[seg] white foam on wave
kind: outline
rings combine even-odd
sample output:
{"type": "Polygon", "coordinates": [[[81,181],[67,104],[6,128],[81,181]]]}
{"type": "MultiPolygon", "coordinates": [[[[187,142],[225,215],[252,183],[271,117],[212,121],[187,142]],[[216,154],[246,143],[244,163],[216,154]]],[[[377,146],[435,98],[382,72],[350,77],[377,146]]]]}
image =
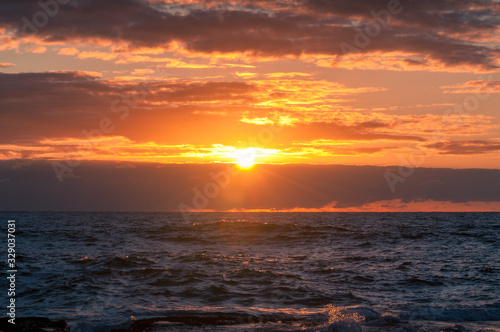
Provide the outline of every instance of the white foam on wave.
{"type": "Polygon", "coordinates": [[[329,305],[325,308],[329,318],[329,322],[323,331],[330,332],[371,332],[390,329],[390,331],[443,331],[454,332],[477,331],[500,332],[500,308],[496,307],[468,308],[464,309],[456,308],[418,307],[413,308],[407,311],[402,311],[397,314],[386,312],[381,313],[371,308],[360,306],[337,307],[329,305]]]}

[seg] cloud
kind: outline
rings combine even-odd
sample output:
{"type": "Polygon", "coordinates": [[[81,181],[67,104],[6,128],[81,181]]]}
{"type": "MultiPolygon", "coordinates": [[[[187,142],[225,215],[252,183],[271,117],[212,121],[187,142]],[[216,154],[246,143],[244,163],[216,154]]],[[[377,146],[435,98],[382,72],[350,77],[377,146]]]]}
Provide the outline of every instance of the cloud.
{"type": "MultiPolygon", "coordinates": [[[[422,53],[403,51],[372,51],[368,50],[365,52],[351,52],[341,57],[323,56],[325,55],[315,56],[303,57],[303,61],[314,63],[316,66],[330,68],[340,68],[352,70],[382,70],[405,71],[426,71],[435,72],[439,71],[458,72],[482,71],[467,62],[455,63],[452,67],[445,61],[441,59],[429,57],[422,53]]],[[[485,71],[489,68],[483,68],[485,71]]]]}
{"type": "MultiPolygon", "coordinates": [[[[82,137],[82,131],[98,128],[103,118],[109,118],[117,124],[134,112],[134,125],[124,123],[120,125],[121,135],[134,140],[152,140],[162,144],[165,139],[167,127],[171,132],[170,138],[180,139],[188,138],[187,142],[194,143],[192,139],[207,141],[213,138],[215,143],[228,144],[227,139],[237,141],[251,135],[256,136],[260,129],[258,125],[250,122],[246,123],[240,121],[244,113],[251,112],[256,114],[261,111],[264,116],[279,107],[300,111],[317,107],[329,102],[336,103],[343,96],[382,90],[373,88],[348,88],[336,82],[288,80],[284,81],[270,80],[244,82],[164,80],[141,83],[118,80],[105,80],[87,72],[48,72],[38,73],[0,74],[0,114],[8,115],[1,125],[6,138],[4,143],[22,139],[36,139],[40,137],[82,137]],[[226,130],[220,132],[211,130],[215,125],[226,130]],[[225,119],[214,114],[224,114],[225,119]]],[[[303,131],[302,136],[322,138],[313,133],[316,129],[328,136],[340,137],[344,132],[347,136],[373,138],[379,137],[390,138],[391,134],[369,136],[367,131],[376,127],[361,123],[313,124],[316,120],[305,126],[298,124],[294,131],[303,131]]],[[[137,72],[138,76],[148,72],[137,72]]]]}
{"type": "Polygon", "coordinates": [[[419,136],[378,132],[372,129],[383,127],[390,127],[391,125],[380,123],[365,122],[357,123],[354,125],[345,125],[340,123],[318,122],[310,122],[312,123],[301,124],[297,124],[293,133],[294,139],[299,141],[304,140],[314,140],[318,139],[335,140],[373,140],[420,141],[418,142],[425,141],[425,139],[419,136]]]}
{"type": "Polygon", "coordinates": [[[45,47],[40,47],[42,46],[38,47],[37,47],[31,50],[32,53],[39,54],[45,53],[47,50],[47,48],[45,47]]]}
{"type": "Polygon", "coordinates": [[[487,96],[491,93],[500,93],[500,80],[474,80],[463,83],[450,86],[444,86],[440,87],[444,93],[456,93],[479,94],[482,96],[487,96]]]}
{"type": "MultiPolygon", "coordinates": [[[[0,113],[3,119],[0,128],[3,135],[1,141],[1,159],[29,158],[38,159],[63,159],[67,154],[66,148],[78,146],[76,142],[94,139],[120,137],[118,141],[111,140],[97,149],[83,150],[81,160],[112,160],[178,162],[197,162],[229,161],[213,151],[214,144],[232,148],[249,147],[280,150],[274,158],[264,158],[263,162],[299,162],[309,158],[315,163],[335,160],[333,156],[376,156],[391,152],[401,153],[422,147],[443,153],[456,154],[464,137],[485,135],[498,128],[490,117],[479,114],[452,114],[445,117],[431,114],[399,115],[377,111],[350,110],[345,99],[382,90],[369,87],[348,87],[340,83],[321,80],[315,81],[310,77],[281,80],[275,78],[239,81],[185,81],[176,79],[138,82],[101,78],[91,72],[47,72],[37,73],[0,74],[0,113]],[[436,135],[442,135],[440,145],[432,145],[436,135]],[[268,136],[271,125],[279,129],[268,136]],[[353,144],[340,147],[339,142],[353,144]]],[[[464,151],[478,151],[495,154],[495,148],[469,143],[464,151]]],[[[139,70],[134,73],[139,78],[151,74],[150,70],[139,70]]]]}
{"type": "Polygon", "coordinates": [[[72,55],[76,55],[78,59],[86,59],[91,58],[98,59],[106,61],[115,59],[118,56],[115,54],[106,52],[98,51],[81,51],[76,48],[61,48],[58,52],[59,55],[66,55],[70,56],[72,55]]]}
{"type": "MultiPolygon", "coordinates": [[[[287,6],[266,1],[255,3],[245,1],[235,2],[232,8],[211,6],[206,2],[174,5],[170,3],[150,2],[135,0],[87,0],[78,3],[78,6],[60,5],[57,15],[51,16],[46,25],[37,29],[35,36],[43,43],[94,42],[98,44],[123,44],[131,50],[148,48],[181,51],[208,56],[222,54],[268,58],[329,56],[332,62],[346,57],[340,46],[344,42],[354,46],[347,55],[396,52],[405,55],[400,61],[401,65],[421,67],[426,64],[448,67],[472,67],[483,70],[490,70],[498,68],[497,60],[499,49],[487,41],[472,43],[460,34],[472,28],[482,31],[490,31],[498,28],[499,7],[496,2],[485,0],[471,0],[455,2],[449,0],[413,2],[401,1],[403,9],[399,14],[392,16],[392,23],[382,28],[363,48],[355,43],[359,31],[369,30],[378,21],[372,16],[371,10],[381,11],[387,8],[387,1],[333,1],[315,0],[293,1],[287,6]]],[[[28,29],[22,20],[23,16],[29,21],[41,9],[36,1],[20,1],[9,3],[0,14],[0,27],[16,30],[15,38],[21,39],[28,29]]]]}
{"type": "MultiPolygon", "coordinates": [[[[365,141],[329,140],[323,139],[285,144],[268,144],[276,148],[258,147],[259,143],[246,146],[234,146],[219,144],[164,144],[151,141],[145,142],[135,142],[124,136],[111,135],[102,135],[84,136],[77,138],[53,138],[36,141],[21,141],[15,144],[0,144],[0,160],[28,159],[35,160],[66,160],[84,161],[101,160],[128,162],[149,162],[153,161],[161,163],[210,162],[233,162],[237,159],[238,151],[250,147],[254,151],[256,163],[301,162],[308,159],[310,163],[320,163],[322,159],[333,158],[339,156],[355,156],[370,155],[388,151],[398,150],[402,148],[385,143],[377,144],[378,136],[362,137],[365,141]]],[[[405,138],[391,137],[391,141],[405,138]]]]}
{"type": "Polygon", "coordinates": [[[0,68],[3,67],[9,67],[16,66],[15,64],[9,63],[0,63],[0,68]]]}
{"type": "Polygon", "coordinates": [[[155,57],[147,55],[141,54],[140,55],[134,54],[128,54],[120,54],[120,56],[115,62],[115,64],[145,63],[159,63],[158,67],[167,68],[184,68],[195,69],[212,68],[216,68],[225,67],[222,65],[216,65],[207,63],[191,61],[192,62],[188,62],[174,58],[166,57],[155,57]]]}
{"type": "MultiPolygon", "coordinates": [[[[130,82],[99,80],[96,76],[83,72],[48,72],[40,73],[0,74],[0,112],[5,119],[1,124],[5,140],[34,137],[79,137],[84,129],[96,128],[103,117],[118,118],[130,113],[130,109],[144,108],[146,104],[171,106],[177,103],[187,104],[202,102],[247,101],[253,99],[248,93],[256,89],[253,85],[240,82],[198,82],[166,81],[147,85],[130,82]]],[[[156,120],[149,111],[148,115],[138,114],[145,122],[148,117],[152,121],[156,120]]],[[[189,112],[182,116],[187,119],[191,116],[189,112]]],[[[175,125],[170,120],[170,126],[175,125]]]]}
{"type": "Polygon", "coordinates": [[[193,207],[217,210],[244,209],[320,209],[333,206],[337,209],[366,209],[371,207],[377,210],[396,202],[400,206],[428,202],[445,207],[449,202],[457,204],[479,202],[486,206],[490,203],[497,208],[500,201],[500,170],[475,169],[471,170],[437,169],[418,168],[405,182],[399,183],[396,191],[392,194],[383,175],[392,167],[324,165],[259,165],[250,172],[244,172],[231,176],[228,184],[203,204],[192,203],[197,189],[203,194],[208,183],[214,183],[216,177],[226,170],[229,165],[219,164],[208,164],[162,165],[151,163],[86,162],[74,169],[71,176],[60,183],[56,178],[51,162],[33,162],[17,169],[11,166],[19,161],[0,161],[0,174],[11,181],[0,183],[0,210],[77,211],[169,211],[178,210],[181,203],[193,207]]]}
{"type": "Polygon", "coordinates": [[[108,61],[116,58],[116,55],[111,53],[95,51],[90,51],[92,52],[86,51],[85,51],[78,53],[78,59],[84,59],[93,58],[108,61]]]}
{"type": "Polygon", "coordinates": [[[492,153],[500,151],[500,141],[492,140],[494,141],[478,140],[466,140],[464,141],[450,141],[442,142],[426,145],[429,148],[435,149],[441,154],[460,155],[481,154],[492,153]]]}
{"type": "Polygon", "coordinates": [[[312,160],[319,155],[327,156],[329,157],[343,155],[369,155],[394,150],[402,149],[401,146],[382,144],[374,144],[372,140],[368,141],[371,143],[365,144],[368,142],[363,142],[364,144],[358,141],[348,141],[344,140],[340,141],[336,141],[324,139],[314,140],[306,142],[294,142],[292,148],[286,149],[283,152],[288,154],[308,158],[312,160]]]}
{"type": "Polygon", "coordinates": [[[58,51],[58,54],[63,55],[75,55],[79,53],[79,50],[75,48],[63,48],[58,51]]]}
{"type": "Polygon", "coordinates": [[[366,20],[373,20],[374,16],[371,12],[379,13],[385,10],[386,12],[389,7],[401,8],[401,12],[390,16],[390,20],[400,25],[407,25],[427,29],[445,30],[459,32],[466,32],[472,29],[487,30],[496,28],[500,23],[498,16],[500,8],[498,2],[493,1],[471,0],[458,1],[448,0],[423,0],[419,1],[403,0],[399,1],[393,0],[361,0],[354,2],[345,0],[341,1],[315,0],[305,0],[300,3],[317,13],[336,15],[338,16],[356,18],[361,17],[366,20]]]}
{"type": "MultiPolygon", "coordinates": [[[[98,160],[102,161],[141,162],[178,163],[193,162],[235,162],[239,151],[236,147],[219,144],[206,144],[202,145],[184,144],[160,144],[153,142],[135,142],[123,136],[103,136],[72,138],[45,139],[37,142],[27,142],[23,145],[0,144],[0,160],[26,159],[31,160],[72,160],[76,162],[98,160]]],[[[271,149],[253,148],[256,158],[259,159],[280,152],[277,150],[271,149]]]]}
{"type": "MultiPolygon", "coordinates": [[[[446,201],[436,201],[432,200],[404,202],[400,199],[396,199],[392,200],[386,200],[373,202],[354,207],[348,207],[340,208],[336,207],[338,202],[334,202],[322,208],[297,208],[282,210],[284,212],[375,212],[373,211],[380,212],[496,212],[500,211],[500,202],[469,201],[461,203],[446,201]]],[[[264,209],[263,212],[271,210],[272,211],[277,211],[274,209],[264,209]]]]}

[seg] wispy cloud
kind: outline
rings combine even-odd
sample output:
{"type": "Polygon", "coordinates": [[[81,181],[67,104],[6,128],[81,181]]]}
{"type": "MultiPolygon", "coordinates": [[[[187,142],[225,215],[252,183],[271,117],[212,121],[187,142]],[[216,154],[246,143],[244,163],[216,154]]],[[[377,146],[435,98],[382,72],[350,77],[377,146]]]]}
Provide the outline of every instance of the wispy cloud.
{"type": "Polygon", "coordinates": [[[441,142],[428,145],[427,147],[439,150],[439,154],[465,155],[478,154],[483,154],[495,152],[500,152],[500,141],[496,140],[468,140],[466,141],[453,141],[441,142]]]}
{"type": "Polygon", "coordinates": [[[464,93],[471,94],[484,94],[482,95],[493,93],[500,93],[500,81],[496,80],[488,80],[490,81],[482,80],[473,80],[475,81],[470,81],[463,83],[450,86],[442,86],[441,89],[443,89],[445,93],[459,93],[466,94],[464,93]]]}

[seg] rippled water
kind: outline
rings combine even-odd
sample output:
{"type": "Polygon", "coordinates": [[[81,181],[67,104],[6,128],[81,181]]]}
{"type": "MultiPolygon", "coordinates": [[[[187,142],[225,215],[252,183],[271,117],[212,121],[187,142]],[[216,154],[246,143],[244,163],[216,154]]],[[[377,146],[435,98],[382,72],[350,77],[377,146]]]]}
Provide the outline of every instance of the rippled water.
{"type": "Polygon", "coordinates": [[[18,314],[22,316],[41,316],[66,319],[74,330],[93,331],[129,326],[135,319],[165,317],[189,330],[189,325],[210,326],[217,330],[280,330],[345,331],[412,330],[438,330],[459,324],[465,328],[500,330],[500,213],[194,213],[188,223],[177,213],[1,213],[2,220],[17,219],[18,273],[18,314]]]}

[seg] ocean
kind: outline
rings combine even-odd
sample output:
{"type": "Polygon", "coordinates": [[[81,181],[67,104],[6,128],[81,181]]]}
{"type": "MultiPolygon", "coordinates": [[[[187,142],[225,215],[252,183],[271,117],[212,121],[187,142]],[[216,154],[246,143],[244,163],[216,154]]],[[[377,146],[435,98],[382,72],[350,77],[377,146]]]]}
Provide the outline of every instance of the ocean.
{"type": "MultiPolygon", "coordinates": [[[[181,213],[15,213],[1,212],[3,232],[7,234],[7,220],[16,219],[16,317],[34,316],[65,320],[73,331],[109,331],[116,329],[167,331],[500,331],[500,213],[192,213],[187,221],[181,213]]],[[[2,278],[2,306],[7,306],[7,278],[2,278]]],[[[7,235],[2,241],[7,260],[7,235]]]]}

